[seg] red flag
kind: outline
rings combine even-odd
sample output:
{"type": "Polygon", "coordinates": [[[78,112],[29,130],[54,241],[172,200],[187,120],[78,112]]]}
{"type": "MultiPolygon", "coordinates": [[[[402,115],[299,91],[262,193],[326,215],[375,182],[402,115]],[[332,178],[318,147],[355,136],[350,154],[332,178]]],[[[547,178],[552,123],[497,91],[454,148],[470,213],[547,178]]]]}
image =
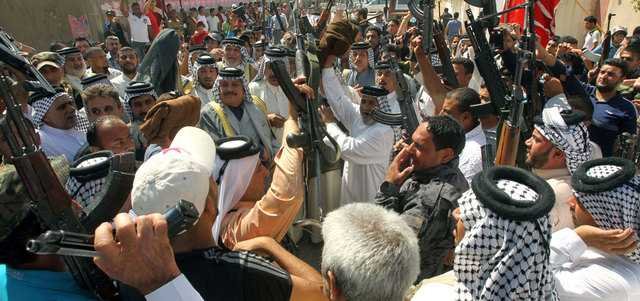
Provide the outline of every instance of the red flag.
{"type": "MultiPolygon", "coordinates": [[[[534,15],[535,31],[542,45],[545,46],[553,34],[555,27],[555,10],[560,1],[561,0],[539,0],[535,2],[534,15]]],[[[518,24],[524,29],[525,17],[525,9],[518,9],[502,16],[501,23],[514,23],[518,24]]],[[[528,0],[506,0],[504,9],[507,9],[521,4],[528,0]]]]}

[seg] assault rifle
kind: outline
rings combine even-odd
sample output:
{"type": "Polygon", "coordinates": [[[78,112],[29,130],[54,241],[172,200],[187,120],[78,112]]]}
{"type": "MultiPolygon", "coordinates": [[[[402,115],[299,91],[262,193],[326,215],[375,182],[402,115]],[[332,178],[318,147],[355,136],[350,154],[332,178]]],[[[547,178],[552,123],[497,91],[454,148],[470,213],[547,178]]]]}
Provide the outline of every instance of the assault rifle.
{"type": "MultiPolygon", "coordinates": [[[[60,255],[84,257],[94,257],[98,255],[95,250],[94,245],[94,236],[88,234],[65,231],[64,230],[54,231],[50,230],[42,234],[37,238],[28,241],[26,246],[27,250],[33,253],[41,255],[60,255]]],[[[169,239],[190,229],[198,219],[199,215],[197,208],[190,202],[184,200],[180,200],[175,206],[163,214],[167,222],[169,239]]]]}
{"type": "MultiPolygon", "coordinates": [[[[425,11],[420,9],[417,5],[414,0],[409,0],[408,7],[411,12],[419,22],[422,22],[423,32],[423,39],[422,39],[424,51],[428,54],[431,52],[431,41],[433,39],[442,67],[442,73],[445,81],[448,86],[455,88],[459,86],[451,62],[451,54],[445,39],[443,27],[438,21],[433,20],[433,15],[432,13],[433,7],[427,11],[431,12],[430,15],[425,16],[425,11]],[[428,20],[431,20],[431,26],[427,26],[428,20]]],[[[431,3],[433,6],[433,1],[425,1],[431,3]]],[[[430,59],[429,54],[428,57],[430,59]]]]}
{"type": "MultiPolygon", "coordinates": [[[[35,140],[34,134],[27,126],[27,121],[22,112],[20,103],[16,101],[11,89],[15,83],[11,78],[3,74],[0,77],[0,95],[5,103],[7,112],[0,122],[0,128],[9,146],[12,156],[11,160],[24,184],[32,202],[36,213],[44,225],[53,230],[63,230],[81,233],[87,233],[87,229],[82,225],[73,209],[73,202],[59,181],[48,160],[35,140]]],[[[76,281],[82,287],[88,290],[101,300],[114,300],[118,298],[118,292],[112,281],[94,265],[90,258],[77,258],[64,256],[63,260],[76,281]]],[[[0,60],[18,72],[36,80],[32,82],[27,81],[25,86],[28,90],[55,93],[55,91],[37,70],[18,54],[17,49],[6,32],[0,32],[0,60]]]]}
{"type": "Polygon", "coordinates": [[[480,115],[484,112],[488,111],[504,117],[504,112],[510,110],[511,97],[508,92],[507,88],[502,79],[491,48],[485,34],[485,29],[480,21],[476,21],[470,9],[466,11],[469,20],[465,22],[465,26],[467,34],[470,40],[475,53],[475,61],[478,71],[484,80],[486,86],[490,94],[491,100],[489,104],[474,105],[472,108],[476,115],[480,115]],[[490,105],[491,109],[488,108],[490,105]]]}
{"type": "Polygon", "coordinates": [[[411,96],[408,94],[409,88],[402,72],[403,71],[397,70],[395,72],[396,80],[398,84],[398,88],[396,89],[397,97],[401,112],[400,114],[395,114],[383,112],[376,108],[372,113],[372,118],[379,123],[391,126],[399,126],[404,130],[406,135],[405,139],[407,143],[411,143],[411,136],[418,127],[419,123],[414,106],[414,102],[411,96]]]}
{"type": "Polygon", "coordinates": [[[604,38],[602,42],[602,52],[594,76],[590,79],[590,83],[595,86],[597,78],[600,71],[601,67],[609,56],[611,47],[611,43],[612,35],[610,28],[611,24],[611,20],[613,16],[617,15],[613,13],[609,13],[607,19],[607,31],[604,38]]]}
{"type": "Polygon", "coordinates": [[[331,11],[332,7],[334,4],[334,0],[329,0],[329,1],[326,6],[322,11],[317,24],[317,28],[316,30],[317,34],[314,36],[319,39],[322,35],[325,28],[331,16],[331,11]]]}
{"type": "MultiPolygon", "coordinates": [[[[334,169],[340,158],[340,149],[338,143],[327,133],[318,113],[318,95],[313,99],[303,96],[294,85],[284,62],[280,61],[271,61],[268,65],[272,70],[288,100],[295,106],[299,114],[298,119],[300,130],[300,134],[290,134],[286,138],[287,144],[293,147],[302,147],[305,154],[305,181],[315,178],[315,187],[313,198],[320,210],[320,220],[322,216],[323,200],[320,194],[320,177],[323,172],[334,169]],[[324,143],[325,138],[332,146],[324,143]]],[[[309,50],[305,50],[304,39],[298,34],[296,41],[296,69],[299,74],[305,76],[308,84],[314,91],[318,91],[321,78],[321,70],[315,47],[315,43],[311,41],[307,42],[309,50]]],[[[301,221],[305,224],[318,224],[314,221],[306,223],[301,221]]],[[[306,193],[309,200],[309,189],[306,193]]],[[[306,182],[304,187],[310,188],[306,182]]]]}

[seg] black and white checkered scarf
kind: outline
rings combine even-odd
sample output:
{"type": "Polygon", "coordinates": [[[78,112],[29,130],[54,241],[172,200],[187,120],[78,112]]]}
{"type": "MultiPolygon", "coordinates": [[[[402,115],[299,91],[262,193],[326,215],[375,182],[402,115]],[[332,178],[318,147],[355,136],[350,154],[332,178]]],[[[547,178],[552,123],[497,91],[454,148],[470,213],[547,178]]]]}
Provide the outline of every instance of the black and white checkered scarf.
{"type": "Polygon", "coordinates": [[[269,56],[265,54],[259,62],[258,68],[258,72],[256,76],[252,81],[260,81],[264,79],[264,72],[268,62],[279,61],[284,62],[287,71],[288,69],[289,71],[289,58],[285,56],[286,57],[275,57],[269,56]]]}
{"type": "MultiPolygon", "coordinates": [[[[246,65],[250,65],[254,67],[255,67],[256,63],[254,59],[249,54],[246,48],[237,44],[231,43],[224,43],[223,42],[222,47],[224,51],[227,47],[237,47],[240,49],[241,55],[241,60],[242,62],[240,66],[236,66],[234,67],[239,69],[244,70],[245,66],[246,65]]],[[[223,56],[223,62],[225,66],[229,66],[227,61],[226,61],[223,56]]]]}
{"type": "Polygon", "coordinates": [[[198,77],[198,73],[201,68],[204,67],[212,67],[216,69],[217,70],[218,69],[218,65],[214,63],[215,64],[201,64],[197,62],[197,59],[193,64],[191,70],[192,82],[193,80],[194,85],[199,85],[198,77]]]}
{"type": "MultiPolygon", "coordinates": [[[[635,175],[627,181],[613,189],[601,192],[589,193],[576,191],[575,194],[579,201],[593,218],[598,226],[604,229],[622,229],[631,228],[636,233],[640,233],[640,176],[635,175]]],[[[585,170],[580,169],[580,173],[584,172],[587,178],[593,181],[602,180],[615,174],[622,172],[622,167],[614,165],[597,165],[585,170]]],[[[640,265],[640,245],[634,251],[626,255],[629,258],[640,265]]],[[[573,182],[577,181],[575,176],[573,182]]]]}
{"type": "MultiPolygon", "coordinates": [[[[44,123],[43,119],[46,114],[51,107],[55,100],[60,97],[64,97],[70,99],[74,103],[75,103],[72,97],[68,93],[64,92],[60,92],[53,95],[36,100],[31,105],[33,109],[32,113],[31,120],[37,127],[41,127],[44,123]]],[[[89,121],[76,110],[76,123],[74,129],[82,132],[86,132],[89,127],[89,121]]]]}
{"type": "MultiPolygon", "coordinates": [[[[101,178],[84,182],[80,182],[74,177],[70,176],[67,181],[65,186],[66,190],[76,202],[80,204],[84,213],[88,214],[98,205],[99,201],[95,197],[102,191],[106,184],[106,177],[101,178]]],[[[82,162],[75,167],[77,168],[81,168],[90,166],[101,163],[110,159],[106,157],[95,157],[82,162]]]]}
{"type": "Polygon", "coordinates": [[[222,104],[222,102],[220,92],[220,81],[223,80],[241,80],[243,84],[244,94],[244,102],[251,102],[251,96],[248,87],[248,83],[244,75],[239,77],[234,77],[224,76],[220,74],[219,74],[215,81],[212,89],[213,91],[214,100],[218,103],[222,104]]]}
{"type": "Polygon", "coordinates": [[[568,169],[571,174],[583,163],[591,159],[591,149],[587,125],[583,122],[573,125],[567,125],[560,114],[561,109],[556,107],[552,108],[544,108],[542,116],[543,120],[543,124],[536,124],[534,127],[547,139],[555,146],[559,149],[564,152],[566,164],[568,169]]]}
{"type": "MultiPolygon", "coordinates": [[[[557,300],[554,288],[554,279],[549,263],[549,252],[547,243],[551,237],[551,227],[547,215],[534,221],[515,221],[503,218],[485,207],[477,199],[474,191],[470,189],[459,199],[460,217],[464,223],[465,233],[464,237],[455,250],[456,255],[454,269],[457,280],[456,288],[457,300],[557,300]]],[[[535,202],[539,195],[528,186],[509,180],[501,179],[495,185],[513,199],[522,202],[535,202]]]]}

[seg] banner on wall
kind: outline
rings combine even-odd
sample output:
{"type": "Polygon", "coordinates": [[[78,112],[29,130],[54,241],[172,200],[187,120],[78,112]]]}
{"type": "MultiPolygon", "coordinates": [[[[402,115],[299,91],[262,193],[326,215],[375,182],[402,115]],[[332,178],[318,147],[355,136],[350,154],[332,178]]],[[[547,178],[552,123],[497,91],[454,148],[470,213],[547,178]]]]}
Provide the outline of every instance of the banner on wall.
{"type": "Polygon", "coordinates": [[[83,16],[76,17],[72,15],[68,15],[68,19],[71,31],[73,38],[84,37],[86,37],[85,38],[90,36],[89,29],[89,23],[88,19],[86,15],[81,15],[83,16]]]}

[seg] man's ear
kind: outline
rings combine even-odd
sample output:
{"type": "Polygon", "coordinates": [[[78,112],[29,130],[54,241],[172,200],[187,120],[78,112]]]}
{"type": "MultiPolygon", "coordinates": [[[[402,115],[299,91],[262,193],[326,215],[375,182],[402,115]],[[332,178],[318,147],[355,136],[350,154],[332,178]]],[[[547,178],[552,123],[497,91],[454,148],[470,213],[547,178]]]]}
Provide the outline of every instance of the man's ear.
{"type": "Polygon", "coordinates": [[[327,279],[328,287],[327,292],[328,290],[328,296],[330,300],[338,300],[339,296],[343,295],[342,294],[340,290],[337,286],[336,280],[335,276],[331,270],[327,271],[327,279]]]}
{"type": "Polygon", "coordinates": [[[443,148],[445,149],[438,150],[438,155],[440,159],[440,163],[443,164],[445,164],[449,162],[455,158],[457,156],[452,148],[443,148]]]}

